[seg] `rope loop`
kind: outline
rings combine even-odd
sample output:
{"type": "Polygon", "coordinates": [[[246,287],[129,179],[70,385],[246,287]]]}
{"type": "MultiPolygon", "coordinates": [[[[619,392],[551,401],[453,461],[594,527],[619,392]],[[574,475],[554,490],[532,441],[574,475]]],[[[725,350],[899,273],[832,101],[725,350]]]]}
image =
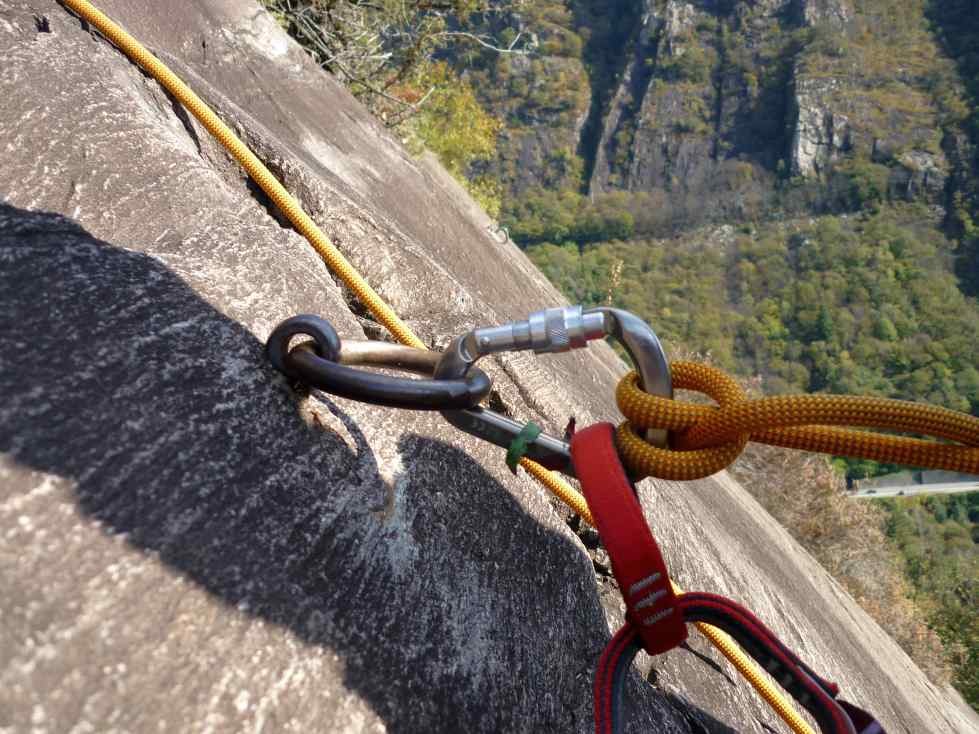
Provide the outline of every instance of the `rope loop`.
{"type": "Polygon", "coordinates": [[[635,478],[653,476],[666,479],[685,480],[707,477],[733,463],[749,440],[785,447],[874,460],[880,462],[974,474],[979,474],[979,418],[943,408],[892,399],[823,394],[774,396],[751,400],[732,377],[715,368],[691,362],[676,362],[670,365],[674,388],[700,392],[715,400],[715,406],[686,403],[650,395],[640,389],[638,375],[632,371],[617,384],[616,401],[626,420],[617,430],[616,443],[624,462],[635,478]],[[648,444],[640,435],[649,427],[670,430],[670,449],[663,449],[648,444]],[[944,441],[928,440],[853,429],[853,427],[881,429],[930,436],[944,441]]]}
{"type": "MultiPolygon", "coordinates": [[[[708,418],[715,409],[710,406],[685,403],[645,393],[639,386],[639,375],[633,370],[620,381],[616,390],[616,400],[620,410],[627,419],[616,430],[616,444],[624,463],[636,479],[647,476],[678,480],[691,480],[711,475],[730,465],[741,453],[748,441],[748,433],[732,435],[729,439],[711,446],[692,447],[684,440],[686,433],[708,418]],[[642,438],[637,429],[658,428],[671,432],[671,448],[659,448],[651,445],[642,438]]],[[[674,388],[700,391],[711,398],[722,408],[731,408],[748,399],[747,395],[737,383],[726,374],[705,365],[687,362],[674,362],[670,369],[674,388]]]]}

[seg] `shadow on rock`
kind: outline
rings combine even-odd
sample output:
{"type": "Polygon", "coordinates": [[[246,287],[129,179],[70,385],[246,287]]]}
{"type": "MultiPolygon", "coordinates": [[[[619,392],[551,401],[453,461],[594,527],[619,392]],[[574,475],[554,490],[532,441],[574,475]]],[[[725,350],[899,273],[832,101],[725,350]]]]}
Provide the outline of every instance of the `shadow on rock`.
{"type": "Polygon", "coordinates": [[[55,215],[23,211],[0,205],[0,287],[8,314],[0,330],[0,447],[20,464],[74,480],[79,507],[114,533],[125,533],[131,545],[148,550],[228,604],[288,628],[311,643],[326,645],[343,654],[347,686],[359,692],[394,729],[494,729],[499,711],[518,702],[498,700],[513,683],[495,674],[505,666],[515,677],[534,673],[516,645],[494,644],[511,635],[521,599],[534,591],[526,576],[526,553],[558,554],[572,583],[574,546],[540,527],[468,455],[440,442],[409,435],[399,443],[403,467],[390,483],[383,481],[369,445],[355,423],[334,404],[323,400],[324,428],[311,427],[300,417],[295,396],[263,358],[263,345],[250,333],[212,308],[158,260],[95,240],[75,223],[55,215]],[[507,547],[494,543],[493,528],[507,526],[506,538],[523,537],[528,545],[507,547]]]}
{"type": "MultiPolygon", "coordinates": [[[[359,424],[328,399],[317,400],[319,419],[303,421],[294,394],[263,358],[263,345],[249,332],[214,309],[158,260],[96,240],[69,219],[0,205],[0,286],[8,315],[0,325],[0,448],[22,465],[72,479],[80,509],[140,549],[147,550],[230,606],[289,629],[305,641],[334,649],[343,659],[345,684],[365,699],[393,731],[494,731],[518,728],[573,730],[589,715],[590,674],[571,690],[554,690],[554,670],[566,670],[573,650],[595,656],[607,637],[586,561],[574,545],[530,519],[504,489],[466,454],[444,443],[404,432],[414,418],[404,413],[377,418],[395,423],[403,436],[386,464],[397,469],[386,482],[359,424]]],[[[590,670],[594,661],[577,659],[577,670],[590,670]]]]}

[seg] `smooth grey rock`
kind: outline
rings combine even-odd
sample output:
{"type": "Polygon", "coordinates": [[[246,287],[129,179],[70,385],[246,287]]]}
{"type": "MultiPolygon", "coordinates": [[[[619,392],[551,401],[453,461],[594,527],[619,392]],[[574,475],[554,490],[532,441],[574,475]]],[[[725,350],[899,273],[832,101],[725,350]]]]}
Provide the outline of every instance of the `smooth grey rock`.
{"type": "Polygon", "coordinates": [[[853,11],[849,6],[847,0],[796,0],[797,12],[806,26],[814,26],[820,24],[826,24],[838,30],[845,30],[853,20],[853,11]]]}
{"type": "Polygon", "coordinates": [[[900,165],[893,175],[896,189],[909,200],[922,196],[936,202],[943,202],[949,171],[945,156],[918,150],[910,150],[898,156],[897,161],[900,165]]]}
{"type": "MultiPolygon", "coordinates": [[[[268,731],[590,731],[593,665],[622,613],[616,590],[596,567],[561,507],[527,476],[511,477],[498,450],[453,430],[437,415],[391,411],[291,389],[264,360],[261,344],[278,321],[301,311],[323,314],[349,339],[373,332],[302,238],[282,227],[228,156],[147,77],[53,1],[0,0],[0,161],[4,168],[0,236],[0,732],[268,731]]],[[[105,0],[103,8],[162,56],[248,140],[377,289],[432,346],[476,324],[497,323],[562,300],[518,250],[493,238],[489,220],[438,166],[411,158],[338,84],[313,66],[256,5],[244,0],[105,0]]],[[[969,720],[746,493],[724,475],[688,484],[645,482],[639,491],[680,584],[729,594],[749,605],[810,662],[895,731],[968,732],[969,720]]],[[[778,731],[776,717],[700,639],[640,667],[656,685],[633,678],[630,690],[630,732],[778,731]]],[[[559,432],[571,412],[583,424],[616,416],[611,391],[623,365],[601,344],[584,353],[544,358],[511,354],[489,363],[503,409],[559,432]]]]}
{"type": "Polygon", "coordinates": [[[824,174],[832,162],[838,159],[850,146],[849,120],[846,116],[832,110],[830,106],[835,93],[839,91],[840,82],[831,78],[809,78],[796,69],[792,91],[791,102],[794,110],[789,159],[791,175],[807,178],[824,174]]]}

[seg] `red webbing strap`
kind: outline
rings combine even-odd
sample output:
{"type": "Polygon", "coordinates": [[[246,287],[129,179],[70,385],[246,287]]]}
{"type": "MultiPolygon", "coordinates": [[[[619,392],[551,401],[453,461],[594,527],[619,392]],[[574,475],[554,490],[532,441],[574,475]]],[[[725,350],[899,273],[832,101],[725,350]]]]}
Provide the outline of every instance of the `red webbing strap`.
{"type": "Polygon", "coordinates": [[[687,632],[682,615],[677,608],[677,599],[672,589],[666,565],[644,517],[632,486],[618,456],[614,443],[614,427],[609,423],[599,423],[576,432],[571,440],[571,454],[576,474],[595,521],[597,529],[610,558],[614,574],[627,607],[627,620],[636,627],[647,653],[658,654],[674,648],[686,640],[687,632]]]}
{"type": "Polygon", "coordinates": [[[652,654],[664,652],[681,644],[687,638],[687,631],[674,594],[664,560],[644,517],[633,487],[619,459],[614,443],[614,426],[603,422],[573,433],[570,441],[572,460],[600,536],[610,557],[612,568],[627,606],[627,623],[609,642],[599,662],[594,685],[595,734],[616,734],[622,727],[621,702],[625,676],[640,645],[652,654]]]}
{"type": "Polygon", "coordinates": [[[607,645],[598,665],[594,686],[595,734],[618,734],[623,727],[622,694],[629,667],[641,646],[653,655],[674,648],[686,639],[686,623],[701,621],[727,631],[761,666],[770,671],[788,692],[815,717],[822,734],[883,734],[883,728],[866,712],[836,698],[838,687],[812,671],[747,609],[724,597],[703,593],[688,593],[678,597],[673,593],[665,563],[643,515],[633,487],[619,459],[613,441],[614,427],[606,422],[578,431],[571,440],[571,458],[627,606],[627,621],[607,645]]]}

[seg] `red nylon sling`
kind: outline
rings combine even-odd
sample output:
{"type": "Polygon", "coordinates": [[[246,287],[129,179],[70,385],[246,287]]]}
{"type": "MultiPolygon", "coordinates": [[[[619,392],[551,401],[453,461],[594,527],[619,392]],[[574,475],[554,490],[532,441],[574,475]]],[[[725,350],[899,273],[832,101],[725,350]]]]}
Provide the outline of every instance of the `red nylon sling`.
{"type": "Polygon", "coordinates": [[[640,648],[653,655],[675,648],[687,639],[686,623],[705,622],[726,631],[790,693],[813,716],[823,734],[886,734],[880,724],[868,713],[844,701],[836,700],[839,688],[812,671],[747,609],[724,597],[705,593],[687,593],[677,596],[672,589],[666,564],[645,519],[633,486],[622,465],[614,445],[614,426],[604,422],[576,432],[570,440],[573,464],[601,538],[610,557],[612,569],[627,606],[626,623],[606,646],[598,665],[594,686],[595,734],[617,734],[623,725],[622,692],[631,663],[640,648]]]}

